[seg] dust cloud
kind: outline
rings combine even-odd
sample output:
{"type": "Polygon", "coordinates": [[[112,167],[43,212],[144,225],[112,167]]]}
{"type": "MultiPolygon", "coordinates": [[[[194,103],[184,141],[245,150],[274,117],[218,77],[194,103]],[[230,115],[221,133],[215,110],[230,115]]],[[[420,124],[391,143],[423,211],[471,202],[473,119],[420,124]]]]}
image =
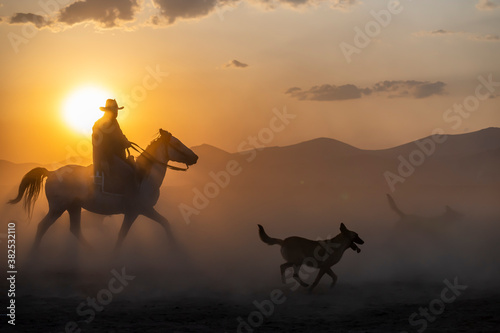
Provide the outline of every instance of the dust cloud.
{"type": "MultiPolygon", "coordinates": [[[[469,288],[469,295],[491,295],[500,289],[500,265],[498,265],[500,218],[498,161],[485,168],[480,159],[476,167],[481,168],[480,178],[472,158],[456,163],[458,157],[438,156],[429,161],[391,192],[384,176],[385,170],[394,170],[396,158],[385,151],[336,150],[335,142],[318,140],[294,146],[261,150],[252,163],[246,162],[246,155],[220,153],[213,159],[213,146],[198,147],[200,162],[185,173],[167,173],[156,210],[169,219],[175,242],[169,241],[160,225],[144,217],[137,218],[118,254],[113,251],[123,216],[102,216],[87,212],[82,214],[82,233],[94,249],[89,251],[79,245],[69,230],[69,218],[66,213],[49,229],[38,252],[29,255],[38,223],[49,210],[45,196],[41,194],[30,223],[21,206],[3,205],[1,213],[3,234],[11,220],[16,222],[19,297],[54,298],[63,303],[70,299],[71,317],[79,303],[105,289],[117,274],[128,275],[127,285],[114,296],[120,310],[131,306],[142,307],[150,302],[164,302],[158,307],[192,306],[191,318],[200,318],[200,308],[217,306],[213,313],[204,312],[203,318],[227,316],[216,325],[237,329],[239,315],[244,318],[255,309],[254,301],[270,299],[273,291],[279,290],[287,299],[276,318],[283,316],[289,320],[302,315],[295,309],[307,307],[327,316],[326,308],[340,316],[357,311],[378,311],[386,306],[397,307],[397,317],[405,328],[408,316],[419,307],[415,304],[428,303],[443,287],[443,281],[456,279],[469,288]],[[316,240],[337,236],[342,222],[364,240],[360,254],[348,249],[339,263],[332,267],[339,280],[333,291],[329,290],[330,278],[325,275],[311,297],[304,288],[297,288],[289,274],[285,285],[281,282],[279,266],[284,262],[278,245],[268,246],[259,239],[257,224],[261,224],[271,237],[282,239],[294,235],[316,240]],[[242,168],[236,175],[225,176],[226,165],[232,159],[242,168]],[[398,210],[390,206],[386,193],[391,193],[398,210]]],[[[3,165],[0,199],[4,202],[15,196],[20,179],[32,166],[3,165]]],[[[310,284],[316,276],[316,271],[304,267],[300,276],[310,284]]],[[[5,270],[6,260],[4,255],[0,267],[5,270]]]]}

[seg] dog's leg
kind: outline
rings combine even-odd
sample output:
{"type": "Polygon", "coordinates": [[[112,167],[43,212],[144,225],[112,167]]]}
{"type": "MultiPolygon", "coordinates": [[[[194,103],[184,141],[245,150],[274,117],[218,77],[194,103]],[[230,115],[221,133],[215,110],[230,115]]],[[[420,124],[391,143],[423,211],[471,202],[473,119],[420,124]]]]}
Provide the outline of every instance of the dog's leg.
{"type": "Polygon", "coordinates": [[[333,288],[335,285],[337,281],[337,277],[338,278],[336,274],[330,269],[332,268],[328,268],[326,271],[327,274],[332,278],[332,282],[330,286],[330,288],[333,288]]]}
{"type": "Polygon", "coordinates": [[[283,283],[286,283],[285,273],[287,269],[293,266],[293,263],[288,263],[288,262],[281,265],[280,264],[281,274],[281,278],[283,283]]]}
{"type": "Polygon", "coordinates": [[[312,285],[310,286],[309,291],[310,293],[314,288],[319,282],[323,275],[325,274],[326,270],[327,269],[321,268],[320,269],[316,278],[312,285]]]}
{"type": "Polygon", "coordinates": [[[294,271],[293,278],[303,287],[308,287],[308,284],[301,280],[299,276],[300,265],[293,265],[294,271]]]}

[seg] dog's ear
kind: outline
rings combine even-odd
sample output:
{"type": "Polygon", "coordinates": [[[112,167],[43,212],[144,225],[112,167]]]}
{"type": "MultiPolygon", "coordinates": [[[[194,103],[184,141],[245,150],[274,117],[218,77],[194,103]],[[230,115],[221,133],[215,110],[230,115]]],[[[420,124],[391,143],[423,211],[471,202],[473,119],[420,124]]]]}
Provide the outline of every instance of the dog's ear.
{"type": "Polygon", "coordinates": [[[343,232],[347,232],[348,230],[344,224],[342,223],[341,222],[340,231],[343,232]]]}

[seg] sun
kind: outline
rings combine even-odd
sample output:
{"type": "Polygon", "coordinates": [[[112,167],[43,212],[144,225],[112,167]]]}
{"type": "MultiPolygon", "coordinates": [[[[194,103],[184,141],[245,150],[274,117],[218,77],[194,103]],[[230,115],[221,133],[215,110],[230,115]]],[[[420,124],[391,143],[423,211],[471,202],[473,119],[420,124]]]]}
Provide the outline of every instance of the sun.
{"type": "Polygon", "coordinates": [[[106,99],[111,98],[114,96],[104,89],[96,87],[82,87],[75,91],[64,101],[63,111],[64,119],[71,128],[80,133],[87,135],[91,133],[93,124],[104,114],[98,107],[105,105],[106,99]]]}

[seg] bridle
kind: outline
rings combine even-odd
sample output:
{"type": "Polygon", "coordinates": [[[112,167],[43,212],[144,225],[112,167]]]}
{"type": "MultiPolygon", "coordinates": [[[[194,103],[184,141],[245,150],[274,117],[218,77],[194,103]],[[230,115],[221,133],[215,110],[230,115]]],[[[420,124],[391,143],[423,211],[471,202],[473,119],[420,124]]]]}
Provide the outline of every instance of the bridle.
{"type": "MultiPolygon", "coordinates": [[[[150,161],[158,163],[172,170],[177,171],[186,171],[189,169],[189,165],[185,163],[186,167],[187,168],[182,168],[170,165],[169,164],[159,160],[137,144],[133,142],[130,142],[131,146],[132,149],[144,155],[150,161]]],[[[172,136],[170,133],[170,135],[167,142],[167,147],[170,143],[170,139],[172,136]]]]}

